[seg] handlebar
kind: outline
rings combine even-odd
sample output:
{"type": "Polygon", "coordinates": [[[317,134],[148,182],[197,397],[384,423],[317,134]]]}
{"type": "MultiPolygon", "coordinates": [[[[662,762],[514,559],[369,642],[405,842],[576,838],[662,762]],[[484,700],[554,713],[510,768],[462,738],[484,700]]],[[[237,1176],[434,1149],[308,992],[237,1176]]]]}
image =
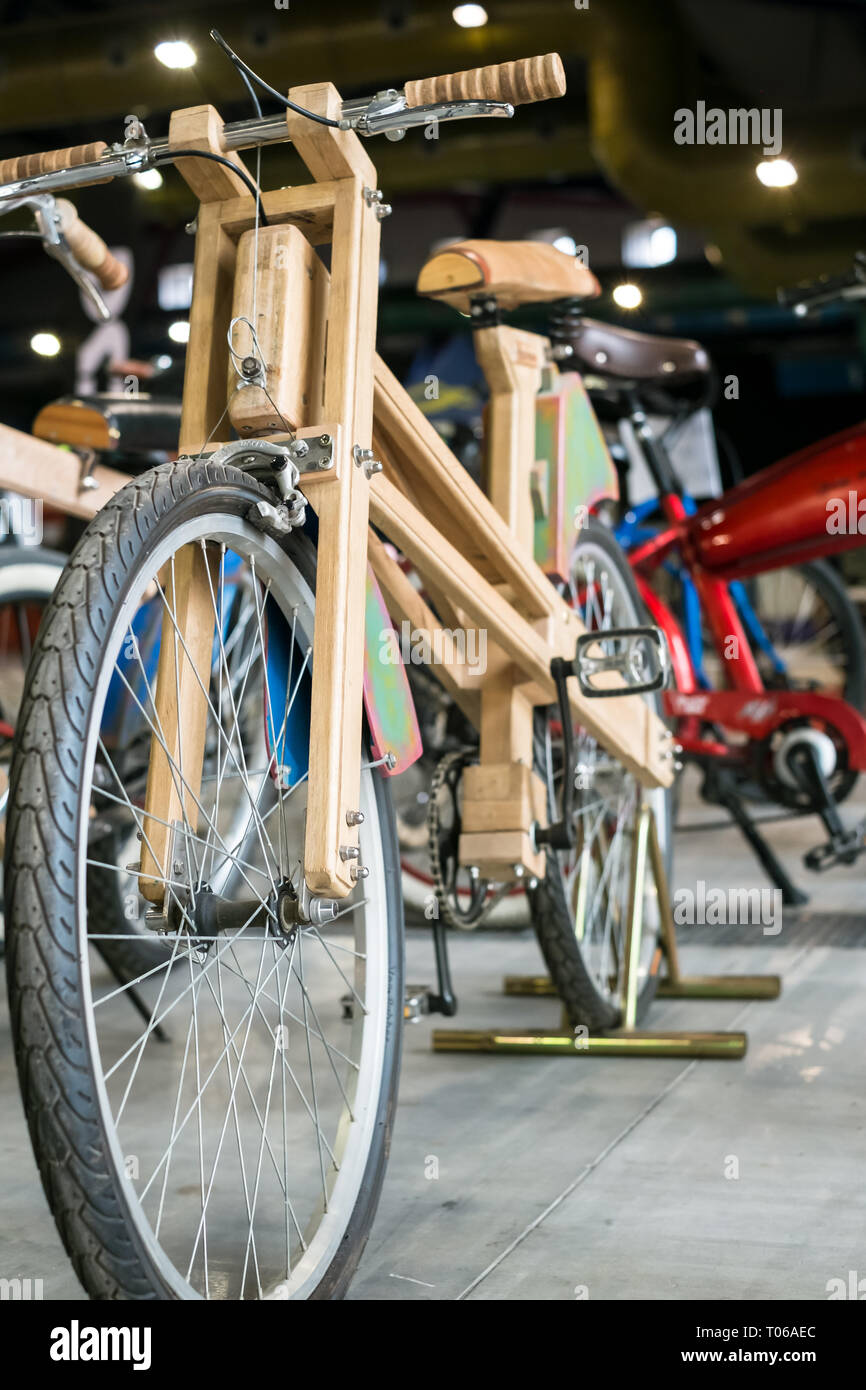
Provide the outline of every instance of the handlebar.
{"type": "MultiPolygon", "coordinates": [[[[127,268],[113,256],[101,238],[80,220],[71,204],[61,200],[55,204],[53,192],[106,182],[171,163],[178,158],[196,155],[225,162],[229,151],[290,141],[288,125],[284,115],[261,117],[222,126],[222,153],[173,149],[170,140],[152,141],[138,118],[127,117],[125,141],[111,145],[100,141],[0,161],[0,213],[28,204],[34,209],[46,251],[59,260],[95,303],[102,318],[110,313],[85,271],[90,271],[106,291],[119,288],[128,278],[127,268]]],[[[516,105],[562,96],[567,86],[559,54],[547,54],[406,83],[403,90],[389,89],[369,98],[344,101],[339,121],[324,122],[369,137],[382,132],[397,140],[412,126],[471,117],[511,117],[516,105]]],[[[214,31],[213,35],[237,65],[293,110],[320,119],[287,99],[251,71],[214,31]]],[[[256,196],[255,186],[245,179],[252,195],[256,196]]]]}
{"type": "MultiPolygon", "coordinates": [[[[562,96],[566,88],[563,66],[558,53],[547,54],[406,83],[403,90],[389,89],[369,98],[344,101],[339,127],[368,136],[384,133],[397,140],[411,126],[471,117],[512,117],[516,105],[562,96]]],[[[172,163],[178,153],[167,140],[149,140],[139,122],[137,135],[111,147],[103,141],[0,161],[0,203],[42,192],[53,192],[96,184],[172,163]]],[[[221,132],[225,152],[290,141],[285,117],[269,116],[226,124],[221,132]]]]}
{"type": "Polygon", "coordinates": [[[566,84],[562,60],[556,52],[529,58],[408,82],[403,89],[407,107],[411,108],[430,103],[472,100],[498,101],[516,105],[559,97],[565,94],[566,84]]]}
{"type": "Polygon", "coordinates": [[[804,314],[813,309],[840,299],[851,299],[866,298],[866,252],[860,252],[856,255],[853,269],[837,275],[825,275],[814,281],[802,283],[791,288],[778,289],[777,298],[780,305],[793,309],[795,313],[804,314]]]}

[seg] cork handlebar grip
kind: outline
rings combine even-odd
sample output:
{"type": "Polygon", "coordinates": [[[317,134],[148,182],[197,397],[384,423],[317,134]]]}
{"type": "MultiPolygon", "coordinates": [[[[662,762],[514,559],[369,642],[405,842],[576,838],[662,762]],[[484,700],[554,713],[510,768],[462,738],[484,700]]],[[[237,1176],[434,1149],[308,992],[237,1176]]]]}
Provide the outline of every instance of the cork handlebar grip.
{"type": "Polygon", "coordinates": [[[502,101],[517,105],[564,96],[566,84],[562,61],[557,52],[514,61],[405,83],[404,94],[408,107],[448,101],[473,99],[502,101]]]}
{"type": "Polygon", "coordinates": [[[104,141],[96,141],[88,144],[75,146],[64,149],[38,153],[7,159],[0,161],[0,184],[10,183],[43,174],[51,173],[89,163],[99,159],[108,147],[104,141]]]}
{"type": "Polygon", "coordinates": [[[65,199],[58,199],[56,205],[63,233],[73,253],[84,268],[92,272],[105,290],[116,290],[126,283],[129,274],[128,267],[118,260],[110,251],[101,237],[79,218],[73,205],[65,199]]]}

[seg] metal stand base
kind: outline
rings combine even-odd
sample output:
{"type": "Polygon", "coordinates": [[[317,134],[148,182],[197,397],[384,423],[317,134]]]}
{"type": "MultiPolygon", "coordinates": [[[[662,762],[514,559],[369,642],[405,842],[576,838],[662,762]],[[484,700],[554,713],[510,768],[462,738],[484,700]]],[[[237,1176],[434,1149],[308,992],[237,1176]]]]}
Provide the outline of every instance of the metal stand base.
{"type": "MultiPolygon", "coordinates": [[[[625,976],[621,988],[623,1027],[591,1036],[572,1027],[565,1016],[561,1030],[491,1030],[435,1029],[431,1039],[434,1052],[462,1051],[561,1056],[647,1056],[658,1057],[740,1059],[747,1053],[747,1034],[729,1031],[705,1032],[636,1029],[637,967],[643,923],[644,878],[649,860],[661,913],[659,947],[667,972],[658,982],[658,997],[714,999],[771,999],[780,996],[781,980],[777,975],[726,976],[685,976],[680,972],[676,936],[665,869],[659,848],[652,809],[644,804],[637,820],[633,850],[625,976]]],[[[503,983],[504,993],[513,996],[556,996],[556,990],[547,976],[506,976],[503,983]]]]}
{"type": "Polygon", "coordinates": [[[439,1052],[472,1052],[570,1056],[643,1056],[652,1057],[741,1059],[747,1050],[747,1034],[740,1032],[703,1032],[612,1030],[604,1034],[576,1037],[573,1031],[523,1030],[525,1031],[440,1029],[433,1032],[433,1050],[439,1052]]]}

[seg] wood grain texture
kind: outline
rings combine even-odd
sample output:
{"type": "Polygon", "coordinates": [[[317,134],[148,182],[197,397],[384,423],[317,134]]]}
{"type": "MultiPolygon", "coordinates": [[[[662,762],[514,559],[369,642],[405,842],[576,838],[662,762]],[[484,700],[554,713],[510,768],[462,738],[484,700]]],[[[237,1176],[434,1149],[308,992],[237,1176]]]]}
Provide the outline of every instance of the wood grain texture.
{"type": "Polygon", "coordinates": [[[461,817],[462,829],[468,833],[502,829],[516,829],[528,831],[534,820],[543,825],[547,825],[546,802],[546,790],[542,779],[524,763],[484,763],[466,767],[463,776],[463,807],[461,817]]]}
{"type": "MultiPolygon", "coordinates": [[[[360,179],[366,187],[376,188],[376,169],[356,133],[321,125],[287,108],[287,127],[293,144],[314,179],[318,181],[337,180],[352,177],[360,179]]],[[[342,97],[334,85],[326,82],[291,87],[287,96],[295,104],[326,118],[338,121],[342,115],[342,97]]]]}
{"type": "MultiPolygon", "coordinates": [[[[261,204],[269,223],[291,223],[298,226],[312,245],[329,243],[332,235],[334,201],[338,185],[335,181],[261,192],[261,204]]],[[[221,220],[224,229],[236,242],[244,232],[255,226],[255,209],[247,193],[243,196],[226,199],[221,206],[221,220]]]]}
{"type": "MultiPolygon", "coordinates": [[[[373,366],[375,350],[380,224],[363,197],[363,188],[375,186],[376,172],[357,136],[286,113],[295,148],[315,178],[338,180],[333,213],[333,234],[323,417],[341,422],[344,457],[336,483],[316,489],[311,502],[318,516],[317,602],[311,701],[310,768],[304,861],[306,879],[311,890],[343,898],[354,886],[349,863],[340,859],[340,847],[357,844],[357,829],[347,826],[346,814],[358,808],[360,783],[369,481],[351,459],[352,446],[371,447],[373,418],[373,366]]],[[[291,99],[321,114],[332,116],[339,114],[340,96],[329,83],[290,91],[291,99]]]]}
{"type": "Polygon", "coordinates": [[[518,876],[514,871],[514,865],[521,865],[527,875],[542,878],[545,872],[546,860],[544,851],[533,851],[529,833],[516,830],[498,830],[463,833],[459,836],[458,858],[462,865],[478,867],[481,877],[501,882],[517,880],[518,876]]]}
{"type": "Polygon", "coordinates": [[[470,239],[449,246],[429,259],[422,267],[416,283],[418,294],[439,299],[464,313],[470,312],[472,298],[487,293],[505,311],[526,303],[548,302],[563,298],[595,298],[601,291],[596,277],[579,259],[543,242],[470,239]]]}
{"type": "Polygon", "coordinates": [[[530,616],[543,616],[553,611],[557,596],[543,572],[535,565],[530,552],[524,553],[516,546],[514,536],[488,499],[459,462],[384,362],[377,356],[375,362],[375,414],[390,441],[395,463],[400,469],[421,477],[425,485],[434,492],[446,514],[452,519],[447,531],[451,538],[453,528],[474,538],[474,546],[484,553],[498,580],[511,584],[516,605],[530,616]]]}
{"type": "MultiPolygon", "coordinates": [[[[252,384],[244,384],[231,357],[228,370],[229,413],[232,424],[240,436],[254,436],[279,430],[292,430],[321,418],[329,279],[324,265],[298,227],[286,224],[245,231],[238,243],[232,311],[233,320],[242,317],[255,324],[256,339],[266,368],[267,391],[252,384]]],[[[248,325],[238,322],[233,335],[233,348],[240,357],[257,351],[248,325]]]]}
{"type": "Polygon", "coordinates": [[[204,203],[199,210],[195,247],[193,300],[190,312],[190,333],[186,356],[179,452],[189,454],[200,450],[210,438],[216,444],[226,442],[232,434],[228,417],[219,423],[227,407],[226,386],[228,367],[227,335],[232,309],[236,246],[222,226],[219,203],[204,203]]]}
{"type": "MultiPolygon", "coordinates": [[[[488,639],[498,645],[537,688],[543,703],[554,703],[556,693],[549,669],[553,655],[573,657],[578,633],[584,630],[580,620],[548,585],[556,605],[556,627],[550,641],[499,594],[389,481],[380,475],[373,480],[370,490],[370,515],[373,523],[410,559],[424,580],[428,576],[464,610],[475,625],[488,631],[488,639]]],[[[584,698],[574,681],[568,685],[574,719],[625,765],[646,786],[669,785],[673,776],[670,764],[662,759],[664,724],[639,696],[618,697],[615,701],[584,698]]]]}
{"type": "MultiPolygon", "coordinates": [[[[236,168],[248,173],[243,162],[236,152],[226,150],[223,137],[224,122],[214,106],[206,104],[195,107],[180,109],[172,112],[169,127],[169,148],[174,149],[198,149],[221,155],[236,168]]],[[[177,159],[175,166],[199,201],[204,204],[241,195],[252,198],[244,182],[232,169],[208,159],[177,159]]]]}
{"type": "Polygon", "coordinates": [[[530,505],[531,473],[535,457],[535,400],[540,387],[548,340],[538,335],[506,326],[478,329],[473,335],[476,357],[490,388],[487,423],[487,492],[490,500],[528,555],[533,552],[534,516],[530,505]]]}
{"type": "Polygon", "coordinates": [[[207,694],[209,690],[215,627],[213,595],[220,555],[216,547],[207,559],[199,544],[188,544],[177,552],[165,575],[165,598],[183,641],[179,640],[169,612],[164,610],[152,718],[165,746],[152,735],[142,832],[139,890],[149,902],[161,904],[166,893],[162,878],[181,879],[195,866],[185,864],[177,871],[168,861],[173,834],[171,826],[179,822],[193,834],[198,833],[201,784],[208,711],[207,694]]]}
{"type": "Polygon", "coordinates": [[[88,520],[130,479],[126,474],[97,464],[91,472],[98,486],[92,490],[80,491],[81,462],[74,453],[0,423],[0,488],[7,488],[22,495],[40,499],[46,507],[55,507],[71,516],[88,520]]]}
{"type": "Polygon", "coordinates": [[[432,103],[471,99],[502,101],[517,105],[559,97],[566,92],[565,72],[559,53],[547,54],[409,82],[403,87],[407,105],[413,107],[432,103]]]}
{"type": "Polygon", "coordinates": [[[32,432],[35,437],[49,442],[102,450],[109,450],[116,447],[116,440],[112,435],[109,419],[103,411],[74,400],[50,402],[39,411],[34,421],[32,432]]]}

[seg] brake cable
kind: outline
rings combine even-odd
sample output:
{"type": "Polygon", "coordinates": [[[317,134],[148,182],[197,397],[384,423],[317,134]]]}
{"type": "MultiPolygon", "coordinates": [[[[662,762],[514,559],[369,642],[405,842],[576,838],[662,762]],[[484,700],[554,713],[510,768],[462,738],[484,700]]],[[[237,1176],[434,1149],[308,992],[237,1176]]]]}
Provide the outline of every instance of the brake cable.
{"type": "Polygon", "coordinates": [[[215,28],[210,30],[210,37],[220,46],[240,72],[253,81],[287,108],[324,126],[340,129],[340,122],[313,112],[291,101],[262,78],[234,52],[215,28]]]}

